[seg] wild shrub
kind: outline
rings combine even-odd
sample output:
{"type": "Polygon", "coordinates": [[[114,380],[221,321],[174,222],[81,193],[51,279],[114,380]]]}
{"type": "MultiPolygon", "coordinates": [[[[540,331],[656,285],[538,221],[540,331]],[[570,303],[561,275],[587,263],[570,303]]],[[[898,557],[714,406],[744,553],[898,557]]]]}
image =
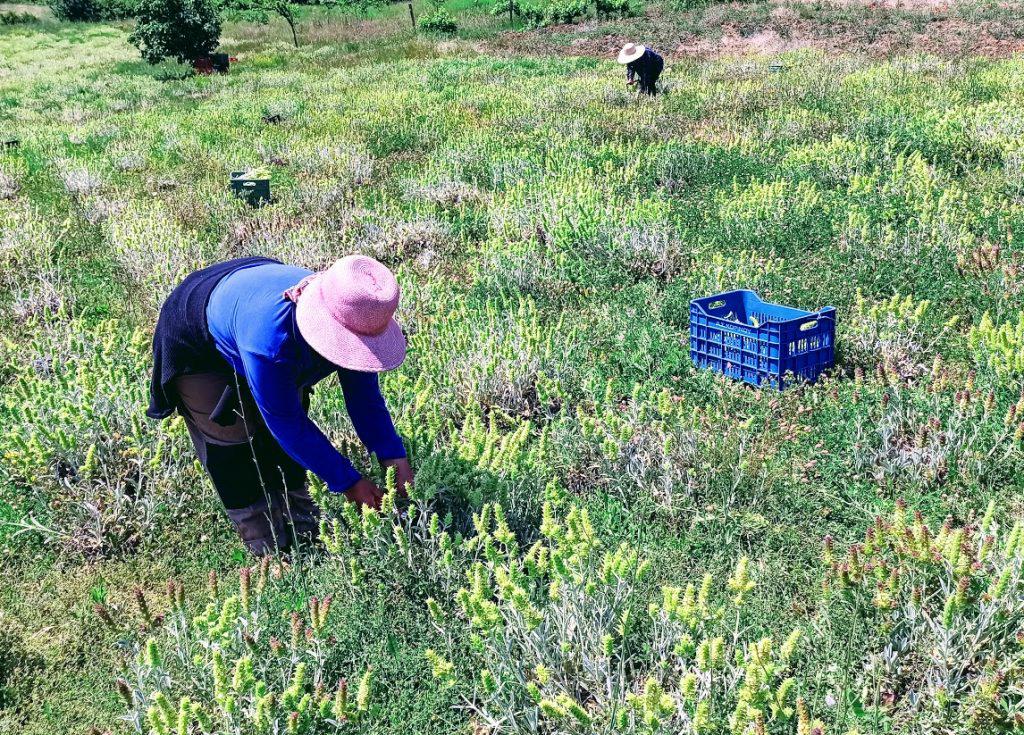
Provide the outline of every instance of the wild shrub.
{"type": "MultiPolygon", "coordinates": [[[[88,21],[115,20],[133,17],[139,6],[139,0],[48,0],[48,4],[51,10],[58,19],[64,21],[88,21]]],[[[35,16],[31,16],[33,21],[24,20],[20,22],[39,22],[35,16]]]]}
{"type": "Polygon", "coordinates": [[[392,266],[405,263],[427,269],[437,259],[442,259],[450,254],[457,246],[451,227],[445,222],[433,217],[423,217],[410,220],[392,220],[386,218],[369,222],[357,243],[358,249],[392,266]]]}
{"type": "Polygon", "coordinates": [[[804,146],[795,148],[788,152],[780,163],[780,169],[794,178],[806,178],[813,179],[823,187],[831,189],[850,185],[856,176],[864,174],[871,169],[872,153],[870,146],[863,142],[855,142],[840,136],[836,136],[827,142],[815,141],[804,146]]]}
{"type": "Polygon", "coordinates": [[[587,14],[590,3],[586,0],[518,0],[515,7],[527,27],[539,27],[557,24],[566,24],[575,22],[587,14]]]}
{"type": "Polygon", "coordinates": [[[849,454],[850,470],[854,477],[869,476],[880,487],[899,486],[918,489],[946,488],[950,496],[956,488],[971,492],[974,487],[994,487],[1011,480],[1021,459],[1020,444],[1023,432],[1017,413],[1024,408],[1016,395],[1009,395],[980,385],[973,373],[959,374],[936,358],[924,381],[926,392],[918,392],[903,386],[899,375],[880,369],[869,383],[860,369],[856,369],[853,390],[838,394],[842,400],[867,401],[876,408],[870,417],[854,417],[852,428],[858,444],[849,454]]]}
{"type": "Polygon", "coordinates": [[[727,433],[715,425],[715,420],[687,403],[683,395],[673,395],[668,389],[636,384],[628,395],[617,398],[614,383],[610,379],[590,410],[577,409],[572,422],[555,422],[551,430],[553,446],[563,448],[567,472],[588,467],[585,484],[628,498],[643,497],[669,508],[693,510],[714,503],[728,504],[744,491],[751,477],[766,482],[770,476],[763,453],[770,453],[749,427],[734,428],[727,433]]]}
{"type": "Polygon", "coordinates": [[[130,631],[129,620],[140,619],[142,634],[134,633],[124,675],[117,680],[117,689],[127,708],[126,719],[136,731],[155,734],[243,732],[264,735],[288,732],[295,735],[330,732],[362,732],[373,719],[373,672],[370,668],[350,679],[335,675],[328,663],[334,621],[331,615],[332,597],[309,597],[302,608],[284,617],[267,589],[275,585],[270,558],[265,558],[256,570],[241,569],[237,592],[221,591],[217,577],[212,571],[206,602],[188,596],[180,583],[168,582],[166,612],[155,615],[154,600],[136,587],[137,614],[97,606],[98,615],[117,631],[130,631]]]}
{"type": "Polygon", "coordinates": [[[955,319],[942,326],[936,325],[930,302],[926,300],[917,301],[911,297],[897,294],[886,300],[870,303],[859,290],[851,311],[843,353],[847,362],[871,371],[881,369],[889,379],[904,381],[919,377],[927,371],[936,353],[936,347],[950,329],[955,326],[955,319]]]}
{"type": "Polygon", "coordinates": [[[626,544],[608,549],[597,535],[587,511],[573,506],[560,513],[549,503],[544,509],[537,540],[523,547],[510,531],[499,508],[486,508],[474,519],[476,536],[470,541],[484,552],[467,570],[467,584],[446,602],[427,602],[436,624],[449,635],[467,623],[471,631],[471,659],[457,668],[441,651],[426,652],[440,686],[452,686],[461,671],[468,668],[475,694],[468,704],[481,723],[493,732],[526,733],[539,731],[644,733],[744,731],[809,733],[822,725],[811,721],[800,692],[798,663],[801,632],[797,629],[782,641],[747,636],[743,624],[744,604],[755,585],[744,557],[723,586],[707,574],[698,586],[663,587],[658,595],[647,582],[651,564],[626,544]]]}
{"type": "Polygon", "coordinates": [[[8,173],[0,169],[0,200],[4,200],[13,199],[18,192],[20,188],[19,184],[16,178],[8,173]]]}
{"type": "Polygon", "coordinates": [[[172,289],[189,273],[208,263],[210,246],[194,233],[176,221],[161,200],[154,199],[150,201],[136,200],[125,203],[116,216],[102,220],[102,231],[110,249],[110,255],[115,258],[132,280],[141,287],[145,297],[142,303],[155,312],[172,289]]]}
{"type": "MultiPolygon", "coordinates": [[[[21,25],[28,25],[40,23],[39,17],[30,12],[2,11],[0,14],[0,26],[21,25]]],[[[0,191],[2,191],[2,184],[0,184],[0,191]]],[[[0,198],[4,198],[1,193],[0,198]]]]}
{"type": "Polygon", "coordinates": [[[344,185],[355,186],[364,186],[372,183],[376,162],[363,145],[343,142],[324,147],[309,149],[301,148],[291,151],[290,162],[299,172],[311,175],[334,178],[344,185]]]}
{"type": "Polygon", "coordinates": [[[422,30],[433,33],[446,34],[454,34],[458,29],[455,19],[449,12],[442,7],[438,7],[428,14],[422,17],[418,22],[418,27],[422,30]]]}
{"type": "Polygon", "coordinates": [[[49,0],[48,4],[51,10],[59,20],[68,21],[94,21],[102,19],[98,0],[49,0]]]}
{"type": "Polygon", "coordinates": [[[140,0],[137,15],[136,26],[129,39],[139,50],[144,60],[153,65],[169,59],[188,64],[213,52],[219,44],[221,23],[217,9],[211,0],[140,0]]]}
{"type": "Polygon", "coordinates": [[[30,267],[50,263],[58,243],[58,233],[50,219],[32,203],[15,200],[0,202],[0,281],[8,290],[31,282],[30,267]]]}
{"type": "Polygon", "coordinates": [[[426,389],[429,385],[449,416],[459,416],[467,410],[499,411],[510,416],[529,417],[550,410],[549,400],[559,385],[567,387],[573,384],[578,371],[571,358],[585,345],[580,332],[561,321],[549,322],[533,300],[524,297],[511,301],[490,297],[483,303],[462,299],[448,305],[439,313],[426,312],[421,318],[417,339],[432,343],[435,348],[414,357],[426,389]]]}
{"type": "Polygon", "coordinates": [[[595,6],[598,17],[610,18],[619,17],[626,17],[638,14],[637,8],[628,0],[596,0],[595,6]]]}
{"type": "Polygon", "coordinates": [[[115,320],[92,326],[58,313],[32,319],[24,328],[34,335],[34,345],[0,400],[0,415],[4,416],[5,430],[0,439],[3,475],[18,492],[5,500],[24,514],[16,525],[18,533],[35,535],[63,550],[88,557],[114,555],[131,551],[155,536],[163,525],[181,517],[194,500],[184,479],[198,480],[181,418],[155,427],[141,414],[148,401],[149,339],[143,331],[124,331],[115,320]]]}
{"type": "Polygon", "coordinates": [[[876,635],[875,649],[864,659],[855,687],[848,693],[864,710],[878,710],[896,727],[923,731],[992,732],[1015,729],[1021,725],[1021,625],[1024,620],[1024,590],[1022,586],[1024,559],[1024,531],[1019,521],[1006,528],[995,521],[995,506],[991,503],[983,517],[959,524],[949,517],[939,528],[929,524],[919,513],[910,514],[901,501],[890,515],[878,516],[861,541],[841,551],[827,538],[825,544],[828,589],[854,609],[876,635]]]}
{"type": "Polygon", "coordinates": [[[749,248],[772,249],[786,257],[829,242],[833,229],[831,219],[828,215],[829,205],[827,198],[812,182],[804,180],[794,184],[782,178],[771,181],[755,181],[745,188],[733,183],[731,191],[721,193],[716,197],[722,241],[749,248]]]}
{"type": "Polygon", "coordinates": [[[61,166],[60,178],[68,194],[77,198],[86,197],[95,193],[103,187],[103,177],[97,172],[85,167],[72,167],[69,162],[61,166]]]}
{"type": "Polygon", "coordinates": [[[602,182],[594,178],[592,170],[577,166],[542,188],[525,183],[508,190],[498,206],[490,209],[490,232],[507,240],[537,241],[550,248],[558,273],[578,284],[596,287],[617,284],[623,279],[634,281],[650,276],[669,277],[681,270],[684,257],[683,245],[678,239],[669,201],[657,196],[638,198],[635,191],[616,187],[614,182],[602,182]],[[597,270],[591,267],[593,262],[601,262],[603,267],[597,270]]]}
{"type": "Polygon", "coordinates": [[[969,344],[974,353],[977,364],[992,371],[999,378],[1014,378],[1024,373],[1024,312],[1020,313],[1015,321],[1009,320],[997,326],[990,314],[986,312],[978,325],[970,327],[969,344]]]}

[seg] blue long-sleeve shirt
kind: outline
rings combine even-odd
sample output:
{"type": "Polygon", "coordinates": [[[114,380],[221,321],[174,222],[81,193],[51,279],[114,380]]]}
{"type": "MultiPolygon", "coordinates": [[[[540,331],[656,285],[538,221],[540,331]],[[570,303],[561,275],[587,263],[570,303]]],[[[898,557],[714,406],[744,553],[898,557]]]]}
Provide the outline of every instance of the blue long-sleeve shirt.
{"type": "Polygon", "coordinates": [[[332,492],[344,492],[362,477],[348,458],[342,455],[308,416],[302,404],[301,390],[312,386],[334,372],[338,375],[347,409],[357,434],[365,446],[381,460],[406,457],[405,450],[381,393],[377,374],[339,368],[315,352],[303,339],[296,325],[294,303],[284,297],[283,293],[309,274],[306,269],[274,263],[263,263],[235,271],[220,281],[211,294],[206,312],[210,333],[218,350],[247,384],[270,432],[289,456],[322,479],[332,492]]]}

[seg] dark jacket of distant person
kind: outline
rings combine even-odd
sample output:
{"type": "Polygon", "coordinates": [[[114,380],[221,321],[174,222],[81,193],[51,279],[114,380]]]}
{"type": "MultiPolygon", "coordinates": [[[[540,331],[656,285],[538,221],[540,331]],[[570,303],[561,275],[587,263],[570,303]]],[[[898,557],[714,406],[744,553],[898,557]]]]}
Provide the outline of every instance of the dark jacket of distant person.
{"type": "Polygon", "coordinates": [[[652,95],[656,93],[655,84],[663,71],[664,65],[663,57],[650,48],[646,48],[644,54],[636,60],[626,65],[627,82],[632,82],[637,79],[640,92],[646,94],[652,95]]]}

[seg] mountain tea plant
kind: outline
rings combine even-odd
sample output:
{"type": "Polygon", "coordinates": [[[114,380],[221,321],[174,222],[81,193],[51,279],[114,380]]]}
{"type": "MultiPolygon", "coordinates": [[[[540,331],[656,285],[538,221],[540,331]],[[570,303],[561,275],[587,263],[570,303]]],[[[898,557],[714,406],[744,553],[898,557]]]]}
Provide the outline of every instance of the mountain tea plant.
{"type": "MultiPolygon", "coordinates": [[[[458,627],[469,623],[474,695],[468,704],[487,731],[521,733],[542,731],[588,733],[824,732],[821,722],[809,719],[796,664],[802,632],[797,628],[782,641],[751,637],[742,611],[755,585],[744,556],[723,586],[706,573],[699,586],[663,586],[659,597],[648,582],[652,563],[625,544],[609,548],[597,537],[587,510],[572,506],[560,515],[550,503],[544,506],[538,540],[523,549],[510,531],[499,506],[488,506],[474,519],[476,534],[469,542],[484,552],[466,571],[467,584],[452,599],[458,618],[432,598],[427,604],[436,624],[452,638],[458,627]]],[[[454,665],[435,650],[426,652],[440,686],[454,686],[454,665]]]]}
{"type": "Polygon", "coordinates": [[[966,524],[957,524],[951,516],[936,529],[917,512],[911,514],[901,500],[891,515],[877,517],[861,542],[852,544],[843,552],[830,537],[825,540],[826,589],[850,604],[871,629],[876,647],[866,656],[858,676],[862,702],[872,702],[896,723],[913,722],[927,729],[951,728],[963,732],[1009,732],[1024,726],[1024,700],[1021,688],[1024,592],[1024,526],[1018,521],[1007,527],[996,522],[993,503],[980,519],[975,516],[966,524]]]}
{"type": "MultiPolygon", "coordinates": [[[[266,589],[273,584],[271,558],[265,557],[256,569],[242,568],[235,594],[221,594],[217,574],[211,571],[205,605],[191,601],[180,582],[168,581],[166,592],[167,611],[155,617],[145,593],[137,587],[135,593],[142,630],[152,634],[135,641],[116,688],[128,709],[125,718],[137,734],[162,735],[197,733],[308,734],[361,731],[373,715],[371,704],[373,673],[371,668],[352,680],[330,677],[327,666],[331,637],[331,597],[309,597],[307,610],[290,612],[287,631],[282,629],[279,613],[266,589]]],[[[126,622],[101,605],[96,612],[110,627],[118,628],[126,622]]],[[[275,567],[276,576],[281,579],[280,567],[275,567]]]]}

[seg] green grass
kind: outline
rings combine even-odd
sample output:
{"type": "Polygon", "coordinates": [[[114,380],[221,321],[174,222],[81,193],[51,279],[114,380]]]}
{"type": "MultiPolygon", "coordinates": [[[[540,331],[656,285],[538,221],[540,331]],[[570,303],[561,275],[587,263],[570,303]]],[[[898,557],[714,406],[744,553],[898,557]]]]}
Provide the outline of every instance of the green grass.
{"type": "MultiPolygon", "coordinates": [[[[813,636],[802,670],[808,700],[831,728],[882,732],[848,714],[864,704],[854,681],[883,636],[822,594],[821,538],[852,542],[904,497],[930,521],[965,520],[994,498],[1004,525],[1021,516],[1022,453],[1006,414],[1021,396],[1022,372],[997,368],[970,332],[987,311],[999,325],[1021,312],[1021,69],[1020,59],[949,61],[918,55],[883,61],[806,52],[785,55],[786,72],[771,73],[764,58],[675,63],[664,81],[669,94],[641,102],[624,89],[619,66],[590,58],[520,58],[458,53],[390,27],[368,40],[305,19],[309,42],[297,51],[260,38],[265,28],[228,27],[226,46],[243,57],[228,77],[195,78],[138,63],[121,27],[97,26],[0,29],[0,49],[11,72],[0,79],[0,128],[22,138],[22,146],[0,154],[0,173],[17,183],[17,194],[0,202],[0,472],[0,630],[0,726],[29,735],[83,728],[131,732],[112,683],[141,637],[134,622],[112,633],[92,613],[97,601],[132,617],[134,584],[156,600],[169,577],[197,595],[212,568],[232,587],[245,558],[178,428],[143,420],[150,333],[161,298],[187,271],[218,259],[259,252],[317,269],[348,252],[366,251],[394,268],[403,287],[402,320],[411,335],[409,360],[383,383],[400,431],[409,439],[422,483],[463,532],[483,502],[499,501],[524,543],[534,539],[543,495],[587,508],[604,543],[626,542],[653,561],[651,585],[729,576],[741,554],[750,556],[758,588],[747,607],[747,633],[783,637],[796,624],[813,636]],[[839,310],[839,363],[828,381],[776,395],[699,373],[688,363],[688,300],[739,286],[802,309],[833,305],[839,310]],[[249,211],[227,192],[228,171],[265,162],[273,166],[274,205],[249,211]],[[526,431],[500,461],[480,458],[488,426],[494,442],[526,431]],[[90,507],[99,507],[103,528],[90,532],[90,507]],[[913,297],[909,310],[888,301],[895,293],[913,297]],[[943,428],[914,444],[933,418],[943,428]],[[261,122],[271,109],[284,117],[276,126],[261,122]],[[91,446],[100,469],[84,472],[91,446]],[[25,531],[31,518],[51,532],[25,531]]],[[[429,622],[424,599],[448,590],[382,564],[367,587],[349,589],[345,559],[327,556],[292,571],[269,595],[268,630],[281,630],[310,595],[337,594],[327,672],[354,677],[369,664],[377,671],[381,708],[371,730],[396,733],[465,732],[471,717],[454,706],[473,686],[442,689],[432,681],[423,650],[451,645],[473,674],[466,631],[450,640],[429,622]]],[[[337,389],[318,391],[314,412],[332,439],[355,446],[337,389]]],[[[913,714],[899,709],[892,728],[913,731],[913,714]]],[[[395,5],[370,20],[398,21],[406,6],[395,5]]]]}

